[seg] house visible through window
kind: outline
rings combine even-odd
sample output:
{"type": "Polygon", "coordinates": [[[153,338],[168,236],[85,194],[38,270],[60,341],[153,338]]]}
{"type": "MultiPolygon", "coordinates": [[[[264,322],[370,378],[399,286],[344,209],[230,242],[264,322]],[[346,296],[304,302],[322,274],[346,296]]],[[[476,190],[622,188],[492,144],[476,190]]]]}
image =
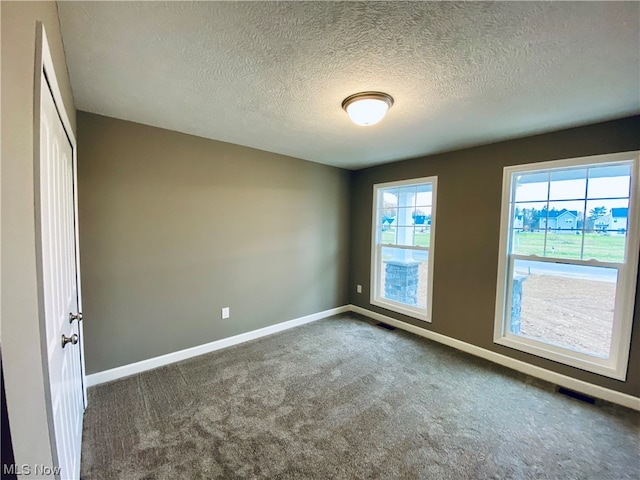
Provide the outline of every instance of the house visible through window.
{"type": "Polygon", "coordinates": [[[401,313],[426,321],[431,321],[431,289],[433,261],[433,248],[435,229],[436,177],[374,185],[374,200],[372,246],[371,303],[401,313]]]}
{"type": "Polygon", "coordinates": [[[626,377],[638,264],[639,236],[638,216],[640,208],[638,194],[639,156],[637,152],[506,167],[504,172],[500,254],[494,342],[620,380],[626,377]]]}

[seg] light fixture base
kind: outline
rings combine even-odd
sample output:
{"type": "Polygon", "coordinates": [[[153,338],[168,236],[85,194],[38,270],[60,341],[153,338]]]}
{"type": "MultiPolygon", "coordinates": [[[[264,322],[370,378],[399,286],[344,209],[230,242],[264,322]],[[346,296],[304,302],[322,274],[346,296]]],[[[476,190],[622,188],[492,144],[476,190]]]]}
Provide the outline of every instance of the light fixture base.
{"type": "Polygon", "coordinates": [[[357,93],[349,96],[343,100],[342,107],[347,113],[354,123],[361,126],[368,126],[373,125],[381,121],[386,114],[389,108],[393,105],[394,101],[392,97],[386,93],[374,91],[366,91],[357,93]]]}
{"type": "Polygon", "coordinates": [[[390,109],[394,102],[394,100],[392,96],[383,92],[371,91],[367,91],[365,92],[360,92],[349,96],[343,100],[342,104],[342,108],[347,112],[347,107],[355,101],[369,99],[385,101],[390,109]]]}

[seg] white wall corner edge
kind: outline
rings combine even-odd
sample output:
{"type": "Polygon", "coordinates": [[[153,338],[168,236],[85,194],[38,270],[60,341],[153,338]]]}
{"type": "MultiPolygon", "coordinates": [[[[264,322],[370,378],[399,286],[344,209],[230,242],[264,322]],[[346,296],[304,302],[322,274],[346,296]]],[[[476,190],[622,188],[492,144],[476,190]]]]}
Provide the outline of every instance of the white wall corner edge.
{"type": "Polygon", "coordinates": [[[91,374],[85,377],[86,386],[90,387],[122,378],[249,341],[335,315],[348,312],[353,312],[390,325],[506,367],[569,389],[639,411],[640,411],[640,398],[603,387],[564,375],[446,336],[352,304],[348,304],[237,335],[197,346],[115,368],[91,374]]]}
{"type": "Polygon", "coordinates": [[[417,335],[454,348],[503,366],[549,382],[556,385],[636,410],[640,412],[640,398],[603,387],[548,370],[459,340],[431,331],[355,305],[350,305],[350,311],[407,331],[417,335]]]}
{"type": "Polygon", "coordinates": [[[350,311],[350,305],[344,305],[262,328],[204,344],[118,367],[90,374],[85,377],[85,383],[88,388],[100,384],[105,383],[170,364],[256,339],[332,316],[350,311]]]}

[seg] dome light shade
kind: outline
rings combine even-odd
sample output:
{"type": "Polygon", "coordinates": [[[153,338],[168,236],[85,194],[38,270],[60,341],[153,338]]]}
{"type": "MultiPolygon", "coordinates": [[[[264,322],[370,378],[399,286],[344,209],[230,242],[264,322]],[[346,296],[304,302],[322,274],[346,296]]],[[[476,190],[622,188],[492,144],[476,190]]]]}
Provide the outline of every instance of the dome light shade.
{"type": "Polygon", "coordinates": [[[356,125],[365,126],[373,125],[381,121],[386,114],[388,110],[393,104],[393,99],[390,95],[380,92],[361,92],[347,97],[342,103],[342,107],[348,114],[351,119],[356,125]]]}

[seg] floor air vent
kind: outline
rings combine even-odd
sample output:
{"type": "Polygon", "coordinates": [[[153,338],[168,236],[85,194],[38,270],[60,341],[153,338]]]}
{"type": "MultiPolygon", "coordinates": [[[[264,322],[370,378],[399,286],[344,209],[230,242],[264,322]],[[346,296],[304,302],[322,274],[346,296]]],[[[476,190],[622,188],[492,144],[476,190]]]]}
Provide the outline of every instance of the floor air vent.
{"type": "Polygon", "coordinates": [[[376,326],[389,330],[395,330],[396,328],[387,324],[380,322],[381,323],[377,323],[376,326]]]}
{"type": "Polygon", "coordinates": [[[559,393],[589,404],[595,405],[596,399],[580,393],[562,387],[558,387],[557,392],[559,393]]]}

